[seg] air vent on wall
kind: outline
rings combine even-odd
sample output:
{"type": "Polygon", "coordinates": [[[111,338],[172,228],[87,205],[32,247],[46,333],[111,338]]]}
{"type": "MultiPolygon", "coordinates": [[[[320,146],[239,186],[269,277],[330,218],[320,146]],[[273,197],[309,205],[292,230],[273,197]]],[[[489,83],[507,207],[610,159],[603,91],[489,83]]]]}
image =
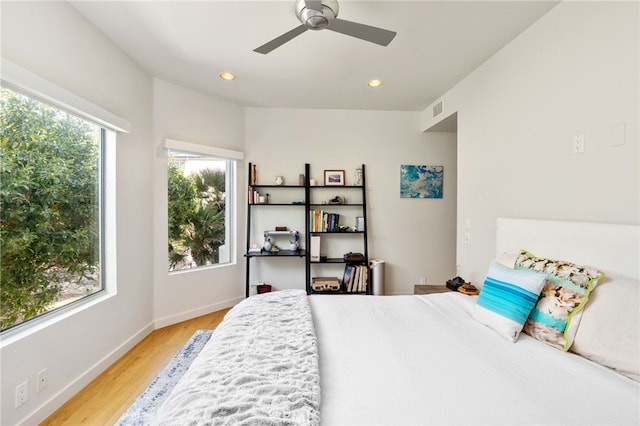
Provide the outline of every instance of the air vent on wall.
{"type": "Polygon", "coordinates": [[[433,116],[434,118],[443,112],[443,102],[441,101],[439,102],[433,106],[433,116]]]}

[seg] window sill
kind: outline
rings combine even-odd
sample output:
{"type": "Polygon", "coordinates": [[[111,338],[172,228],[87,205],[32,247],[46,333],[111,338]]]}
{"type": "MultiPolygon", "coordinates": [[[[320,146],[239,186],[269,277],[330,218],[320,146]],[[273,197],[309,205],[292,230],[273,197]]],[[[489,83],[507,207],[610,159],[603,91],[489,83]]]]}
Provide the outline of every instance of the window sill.
{"type": "Polygon", "coordinates": [[[102,290],[66,306],[61,307],[54,311],[50,312],[7,330],[0,335],[0,349],[11,345],[25,338],[35,334],[57,323],[73,316],[83,311],[91,308],[115,296],[116,292],[110,292],[106,290],[102,290]]]}

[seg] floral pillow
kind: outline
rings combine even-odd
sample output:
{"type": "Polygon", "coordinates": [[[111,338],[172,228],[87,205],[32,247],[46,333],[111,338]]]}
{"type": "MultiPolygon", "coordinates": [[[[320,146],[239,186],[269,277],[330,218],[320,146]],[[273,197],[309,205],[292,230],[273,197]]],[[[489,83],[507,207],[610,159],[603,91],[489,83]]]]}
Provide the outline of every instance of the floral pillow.
{"type": "Polygon", "coordinates": [[[603,277],[604,273],[593,267],[583,266],[568,262],[538,257],[525,250],[521,250],[515,262],[516,269],[527,269],[548,274],[546,281],[535,306],[524,325],[523,331],[535,338],[561,350],[567,351],[573,342],[581,316],[581,311],[587,302],[590,293],[595,287],[599,279],[603,277]]]}

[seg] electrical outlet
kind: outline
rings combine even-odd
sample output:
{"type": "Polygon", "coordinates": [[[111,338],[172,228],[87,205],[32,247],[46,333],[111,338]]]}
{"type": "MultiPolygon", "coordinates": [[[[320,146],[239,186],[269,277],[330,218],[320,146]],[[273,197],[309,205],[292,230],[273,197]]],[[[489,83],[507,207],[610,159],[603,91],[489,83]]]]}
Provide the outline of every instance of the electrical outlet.
{"type": "Polygon", "coordinates": [[[45,368],[41,370],[41,371],[37,373],[36,392],[39,392],[48,386],[48,372],[47,368],[45,368]]]}
{"type": "Polygon", "coordinates": [[[28,381],[26,381],[16,386],[15,391],[15,408],[17,408],[27,402],[28,398],[28,381]]]}

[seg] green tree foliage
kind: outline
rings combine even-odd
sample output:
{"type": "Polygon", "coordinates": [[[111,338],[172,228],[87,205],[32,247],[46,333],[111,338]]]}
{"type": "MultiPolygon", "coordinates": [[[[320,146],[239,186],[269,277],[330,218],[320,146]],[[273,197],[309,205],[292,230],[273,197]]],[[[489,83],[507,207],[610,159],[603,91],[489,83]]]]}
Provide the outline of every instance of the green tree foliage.
{"type": "Polygon", "coordinates": [[[169,258],[169,265],[171,270],[176,269],[187,262],[189,258],[198,266],[209,264],[219,263],[219,247],[225,244],[225,171],[206,169],[187,177],[174,161],[170,159],[168,168],[169,258]]]}
{"type": "Polygon", "coordinates": [[[0,322],[3,329],[44,312],[59,293],[58,283],[75,280],[96,272],[99,266],[99,129],[78,118],[3,88],[0,100],[0,282],[0,322]]]}

